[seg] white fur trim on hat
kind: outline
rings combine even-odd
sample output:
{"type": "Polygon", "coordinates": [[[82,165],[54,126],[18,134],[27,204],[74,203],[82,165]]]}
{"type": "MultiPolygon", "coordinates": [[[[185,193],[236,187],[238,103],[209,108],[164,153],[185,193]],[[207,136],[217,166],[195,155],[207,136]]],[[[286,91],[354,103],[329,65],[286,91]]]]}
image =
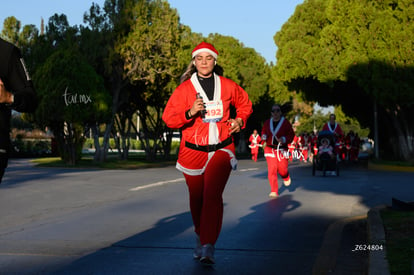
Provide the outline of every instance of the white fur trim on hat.
{"type": "Polygon", "coordinates": [[[216,60],[218,56],[214,51],[213,51],[207,48],[202,48],[200,49],[199,49],[193,52],[192,54],[192,58],[193,58],[197,55],[202,52],[207,52],[212,55],[216,60]]]}

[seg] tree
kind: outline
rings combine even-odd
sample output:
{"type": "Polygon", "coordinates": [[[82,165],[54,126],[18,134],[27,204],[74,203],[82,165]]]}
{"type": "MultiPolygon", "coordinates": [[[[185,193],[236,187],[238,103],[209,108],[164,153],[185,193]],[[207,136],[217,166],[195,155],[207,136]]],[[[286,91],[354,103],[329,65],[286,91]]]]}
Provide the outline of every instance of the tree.
{"type": "Polygon", "coordinates": [[[295,89],[304,93],[308,99],[329,104],[341,104],[344,111],[372,127],[373,105],[377,104],[382,119],[386,122],[381,124],[381,141],[392,140],[398,147],[394,146],[392,155],[406,160],[414,157],[414,148],[410,139],[414,128],[407,114],[412,112],[414,100],[412,89],[412,66],[414,59],[412,39],[403,34],[413,33],[412,15],[414,8],[412,1],[405,0],[395,1],[379,1],[309,0],[298,6],[294,14],[275,37],[279,50],[276,74],[290,90],[295,89]]]}
{"type": "MultiPolygon", "coordinates": [[[[323,128],[324,124],[329,121],[329,113],[322,113],[321,110],[317,110],[316,112],[314,111],[311,116],[307,116],[300,119],[300,124],[295,131],[299,134],[303,132],[307,132],[310,133],[315,131],[313,130],[319,131],[323,128]]],[[[345,135],[351,131],[351,130],[355,133],[362,137],[367,137],[369,133],[369,129],[365,128],[362,128],[358,121],[354,118],[349,117],[345,114],[340,106],[335,106],[335,110],[334,112],[336,116],[336,120],[340,125],[345,135]]]]}
{"type": "MultiPolygon", "coordinates": [[[[167,148],[162,143],[163,133],[167,130],[161,119],[163,109],[172,91],[175,87],[180,73],[178,59],[176,54],[179,50],[181,30],[177,10],[171,9],[167,1],[154,0],[156,1],[136,1],[126,6],[127,20],[131,30],[127,35],[118,41],[115,48],[122,58],[124,66],[124,77],[128,79],[133,88],[130,92],[135,101],[133,102],[139,111],[139,115],[142,122],[146,154],[149,159],[155,159],[158,147],[167,148]]],[[[122,113],[127,116],[122,121],[130,121],[135,110],[122,113]]],[[[121,120],[118,120],[120,126],[121,120]]]]}
{"type": "Polygon", "coordinates": [[[10,16],[5,19],[3,23],[3,29],[1,33],[1,37],[6,40],[16,45],[18,45],[19,39],[19,35],[21,26],[21,22],[14,17],[15,16],[10,16]]]}
{"type": "Polygon", "coordinates": [[[48,58],[44,64],[38,67],[33,77],[36,84],[40,104],[35,114],[38,123],[44,127],[48,126],[52,131],[58,143],[62,159],[68,164],[73,165],[80,159],[84,138],[84,132],[88,123],[93,123],[100,120],[109,110],[107,94],[103,85],[102,79],[89,64],[84,61],[81,54],[75,49],[59,49],[48,58]]]}
{"type": "Polygon", "coordinates": [[[248,93],[249,97],[253,104],[257,103],[260,97],[264,95],[268,90],[269,73],[270,73],[269,67],[266,63],[265,59],[261,56],[252,48],[245,47],[241,42],[234,38],[229,36],[225,36],[218,34],[209,34],[208,39],[217,49],[219,53],[218,62],[223,68],[224,72],[224,76],[231,79],[240,85],[248,93]]]}
{"type": "Polygon", "coordinates": [[[89,125],[93,134],[95,149],[95,161],[104,162],[106,158],[109,146],[109,139],[111,134],[116,137],[114,124],[115,118],[123,103],[122,100],[129,100],[124,94],[129,81],[124,75],[123,69],[124,63],[119,54],[115,49],[115,45],[127,35],[130,29],[128,22],[127,6],[138,1],[136,0],[115,0],[117,1],[106,0],[102,9],[96,4],[92,4],[89,13],[84,13],[84,22],[88,25],[80,27],[81,33],[80,49],[89,62],[95,69],[98,74],[105,80],[104,84],[112,100],[111,105],[111,115],[106,119],[102,145],[99,143],[100,131],[100,125],[96,123],[89,125]]]}
{"type": "Polygon", "coordinates": [[[22,31],[19,36],[19,44],[21,49],[25,51],[26,51],[33,47],[34,43],[36,43],[37,39],[39,35],[39,32],[35,25],[25,25],[22,30],[22,31]]]}
{"type": "Polygon", "coordinates": [[[124,159],[128,156],[128,141],[131,131],[136,128],[131,117],[139,113],[146,151],[148,158],[154,159],[156,151],[162,147],[165,156],[169,156],[169,144],[171,144],[171,136],[167,134],[167,140],[162,139],[163,132],[170,132],[161,121],[161,114],[166,102],[174,87],[178,86],[179,71],[183,71],[187,64],[183,65],[183,52],[188,50],[188,41],[195,39],[188,27],[179,25],[175,10],[171,10],[167,4],[159,1],[118,0],[120,1],[106,1],[102,11],[95,3],[84,16],[86,27],[81,26],[81,49],[90,62],[105,80],[105,84],[112,97],[112,117],[107,121],[102,148],[100,147],[98,125],[92,128],[94,133],[96,152],[102,152],[94,158],[104,161],[109,144],[108,140],[111,133],[116,137],[120,136],[116,143],[120,153],[120,157],[124,159]],[[147,38],[148,41],[136,39],[138,37],[147,38]]]}

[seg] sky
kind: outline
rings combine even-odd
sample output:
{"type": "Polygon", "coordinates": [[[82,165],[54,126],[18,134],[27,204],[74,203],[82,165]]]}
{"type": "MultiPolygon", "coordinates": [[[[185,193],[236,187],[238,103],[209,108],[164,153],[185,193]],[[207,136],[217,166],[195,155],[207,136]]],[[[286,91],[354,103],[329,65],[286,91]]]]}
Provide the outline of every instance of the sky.
{"type": "MultiPolygon", "coordinates": [[[[273,37],[282,26],[293,14],[297,5],[302,4],[305,0],[259,0],[256,5],[247,0],[211,0],[207,1],[191,0],[168,0],[171,6],[177,9],[180,16],[180,23],[189,26],[193,32],[200,33],[207,37],[210,33],[217,33],[223,35],[234,37],[246,47],[252,48],[267,60],[265,61],[275,63],[277,47],[274,42],[273,37]]],[[[14,16],[20,21],[22,25],[33,24],[40,28],[41,17],[47,23],[49,18],[56,13],[66,15],[70,26],[83,24],[83,14],[88,11],[93,2],[102,7],[104,0],[23,0],[13,0],[11,1],[4,1],[0,10],[0,29],[3,28],[4,19],[10,16],[14,16]]]]}

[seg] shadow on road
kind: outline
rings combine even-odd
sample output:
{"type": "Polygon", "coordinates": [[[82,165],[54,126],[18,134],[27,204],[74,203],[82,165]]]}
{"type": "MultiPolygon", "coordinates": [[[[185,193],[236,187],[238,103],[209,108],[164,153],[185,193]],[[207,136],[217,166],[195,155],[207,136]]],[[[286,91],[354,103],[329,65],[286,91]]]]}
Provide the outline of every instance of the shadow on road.
{"type": "MultiPolygon", "coordinates": [[[[205,268],[192,258],[192,253],[194,242],[193,227],[190,212],[185,212],[159,219],[152,228],[115,243],[94,253],[85,256],[62,268],[54,274],[264,274],[274,268],[274,264],[285,257],[290,257],[295,253],[295,249],[288,244],[284,247],[280,247],[281,239],[285,238],[286,229],[281,229],[281,218],[285,213],[293,211],[300,207],[300,203],[292,199],[292,195],[283,195],[278,198],[251,207],[252,212],[239,219],[239,224],[229,229],[224,229],[216,247],[217,265],[213,268],[205,268]]],[[[315,257],[315,253],[309,253],[311,257],[303,260],[311,265],[315,257]]],[[[293,234],[292,241],[296,241],[293,234]]]]}
{"type": "MultiPolygon", "coordinates": [[[[373,172],[359,167],[341,166],[341,176],[312,176],[312,167],[308,165],[291,165],[289,169],[292,177],[292,186],[284,187],[281,183],[279,192],[280,196],[276,199],[267,199],[268,186],[266,164],[260,162],[256,164],[259,168],[245,173],[252,173],[249,179],[242,183],[234,182],[228,187],[238,192],[231,193],[233,201],[224,208],[233,212],[235,223],[224,227],[217,244],[217,266],[212,269],[205,269],[197,262],[191,259],[194,244],[192,222],[190,212],[183,212],[160,218],[147,216],[146,212],[141,216],[156,222],[150,228],[118,241],[109,246],[78,259],[66,266],[62,266],[56,274],[272,274],[276,267],[283,266],[283,270],[278,270],[278,274],[311,274],[313,264],[316,258],[326,231],[329,225],[341,218],[364,213],[370,208],[384,203],[388,198],[410,196],[406,188],[411,182],[412,174],[377,171],[373,172]],[[237,208],[244,209],[237,212],[237,208]]],[[[15,166],[14,170],[9,171],[7,184],[1,188],[9,188],[35,177],[40,179],[66,177],[70,177],[71,173],[83,171],[79,169],[46,169],[15,166]],[[13,173],[19,173],[21,178],[13,181],[13,173]]],[[[131,218],[140,219],[140,213],[136,212],[131,218]]]]}
{"type": "MultiPolygon", "coordinates": [[[[11,159],[2,182],[2,188],[13,188],[19,184],[25,183],[34,179],[54,179],[57,181],[63,177],[70,177],[70,174],[84,171],[87,169],[71,168],[48,168],[38,167],[31,163],[26,159],[11,159]],[[15,175],[18,174],[18,176],[15,175]]],[[[97,171],[100,169],[89,169],[88,167],[87,171],[97,171]]]]}

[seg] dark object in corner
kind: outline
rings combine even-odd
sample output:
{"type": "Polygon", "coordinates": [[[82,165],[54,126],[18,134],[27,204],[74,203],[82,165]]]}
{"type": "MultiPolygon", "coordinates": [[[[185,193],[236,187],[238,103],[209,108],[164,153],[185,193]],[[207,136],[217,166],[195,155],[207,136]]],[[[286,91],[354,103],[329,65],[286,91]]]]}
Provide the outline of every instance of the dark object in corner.
{"type": "Polygon", "coordinates": [[[392,208],[398,210],[410,211],[414,211],[414,202],[406,202],[399,200],[395,198],[392,198],[392,208]]]}

